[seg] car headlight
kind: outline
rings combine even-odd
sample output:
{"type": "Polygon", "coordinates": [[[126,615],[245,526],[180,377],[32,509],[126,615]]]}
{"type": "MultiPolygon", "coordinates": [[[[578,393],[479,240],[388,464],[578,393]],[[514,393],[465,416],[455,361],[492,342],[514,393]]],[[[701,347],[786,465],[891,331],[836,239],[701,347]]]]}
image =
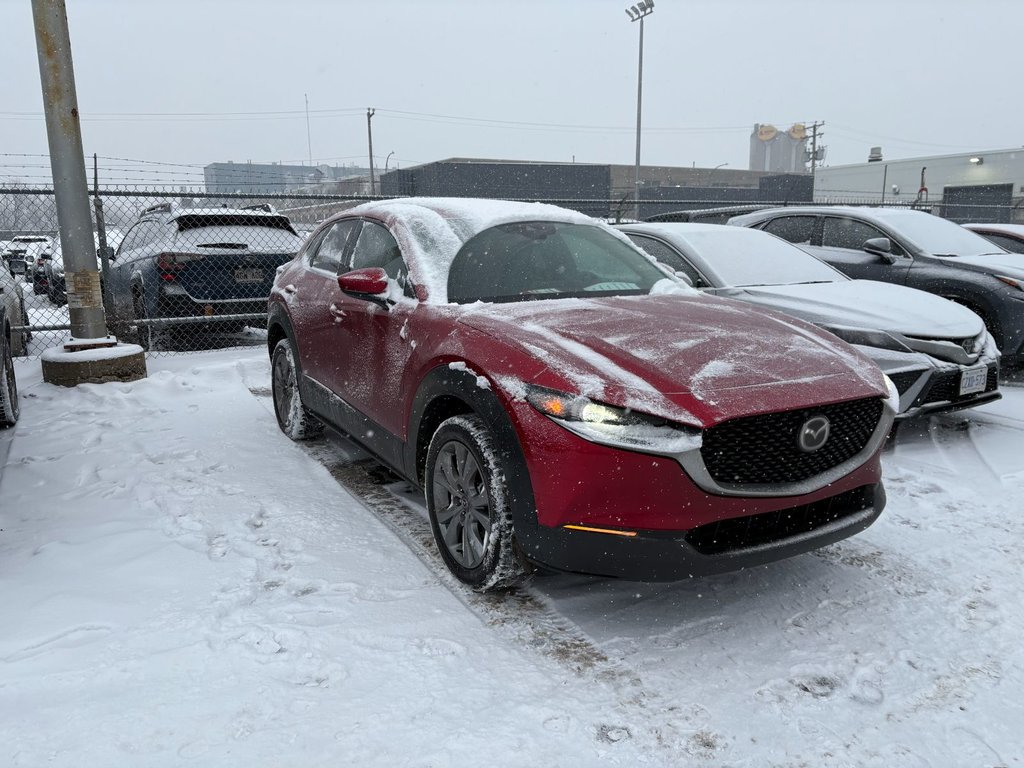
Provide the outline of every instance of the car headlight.
{"type": "Polygon", "coordinates": [[[851,344],[903,352],[909,352],[913,350],[890,334],[880,330],[865,329],[852,327],[823,325],[822,328],[837,336],[844,341],[851,344]]]}
{"type": "Polygon", "coordinates": [[[701,445],[701,434],[700,430],[628,409],[601,403],[580,395],[574,395],[543,387],[530,385],[527,389],[526,400],[531,406],[564,428],[589,441],[627,450],[664,455],[676,454],[699,449],[701,445]]]}

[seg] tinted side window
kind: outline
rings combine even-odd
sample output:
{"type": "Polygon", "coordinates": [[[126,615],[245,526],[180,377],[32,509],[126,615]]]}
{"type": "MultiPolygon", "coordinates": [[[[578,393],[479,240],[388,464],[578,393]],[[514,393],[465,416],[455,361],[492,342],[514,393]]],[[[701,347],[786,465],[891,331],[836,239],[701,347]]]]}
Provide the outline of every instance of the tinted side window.
{"type": "Polygon", "coordinates": [[[349,268],[353,270],[377,267],[384,269],[391,278],[398,278],[400,274],[407,272],[399,245],[395,239],[387,229],[382,226],[372,222],[364,222],[352,252],[349,268]]]}
{"type": "Polygon", "coordinates": [[[812,238],[815,224],[815,216],[787,216],[772,220],[763,227],[764,230],[794,244],[809,244],[812,238]]]}
{"type": "Polygon", "coordinates": [[[653,238],[631,234],[626,235],[638,246],[661,263],[673,270],[686,274],[695,286],[707,285],[694,267],[672,248],[666,244],[653,238]]]}
{"type": "Polygon", "coordinates": [[[311,259],[311,266],[334,274],[338,274],[343,261],[347,244],[353,230],[358,224],[358,220],[345,220],[334,224],[322,238],[311,259]]]}
{"type": "Polygon", "coordinates": [[[886,237],[885,233],[871,225],[851,218],[825,217],[822,239],[822,246],[858,250],[860,250],[867,239],[886,237]]]}
{"type": "Polygon", "coordinates": [[[994,233],[980,233],[987,239],[1010,252],[1019,253],[1024,253],[1024,242],[1020,241],[1008,236],[994,233]]]}

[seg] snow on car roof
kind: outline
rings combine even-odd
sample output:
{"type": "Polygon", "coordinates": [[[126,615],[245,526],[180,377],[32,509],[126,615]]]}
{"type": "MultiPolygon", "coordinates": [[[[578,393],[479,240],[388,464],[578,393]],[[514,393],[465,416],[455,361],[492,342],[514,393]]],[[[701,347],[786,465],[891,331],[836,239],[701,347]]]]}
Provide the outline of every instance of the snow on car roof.
{"type": "Polygon", "coordinates": [[[392,200],[368,202],[346,211],[339,216],[365,215],[381,219],[393,232],[405,254],[413,258],[409,266],[414,282],[426,288],[432,302],[447,303],[447,284],[449,267],[463,244],[477,234],[489,228],[503,224],[522,221],[548,221],[601,227],[618,236],[612,229],[581,213],[549,204],[468,198],[401,198],[392,200]]]}

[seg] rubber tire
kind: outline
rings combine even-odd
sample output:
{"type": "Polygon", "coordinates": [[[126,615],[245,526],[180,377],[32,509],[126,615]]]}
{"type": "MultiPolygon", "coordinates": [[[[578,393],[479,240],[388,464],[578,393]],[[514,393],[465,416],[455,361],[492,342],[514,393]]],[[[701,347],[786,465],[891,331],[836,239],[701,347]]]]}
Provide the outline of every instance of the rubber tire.
{"type": "Polygon", "coordinates": [[[4,343],[3,354],[0,360],[0,429],[8,428],[15,425],[20,415],[20,410],[17,387],[14,370],[10,343],[4,343]]]}
{"type": "Polygon", "coordinates": [[[319,436],[324,430],[323,424],[303,405],[298,385],[298,370],[295,360],[295,355],[290,338],[280,339],[274,349],[271,358],[272,399],[276,418],[281,431],[295,442],[319,436]],[[282,383],[278,375],[287,376],[290,382],[290,392],[284,393],[281,390],[282,383]]]}
{"type": "Polygon", "coordinates": [[[526,575],[526,568],[515,547],[513,522],[505,471],[492,435],[481,418],[474,414],[453,416],[441,423],[431,439],[427,454],[425,472],[425,494],[429,517],[436,544],[445,564],[454,576],[477,591],[484,592],[509,588],[518,584],[526,575]],[[491,530],[484,548],[484,557],[478,566],[468,569],[456,561],[445,545],[438,521],[434,497],[434,472],[436,463],[443,447],[452,441],[459,442],[469,450],[480,469],[487,496],[491,530]]]}

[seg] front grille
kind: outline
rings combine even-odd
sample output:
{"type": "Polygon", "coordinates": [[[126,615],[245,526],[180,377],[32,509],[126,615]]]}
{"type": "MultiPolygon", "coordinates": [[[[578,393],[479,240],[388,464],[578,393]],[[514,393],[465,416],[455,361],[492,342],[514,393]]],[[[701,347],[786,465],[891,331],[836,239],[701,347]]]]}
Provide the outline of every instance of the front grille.
{"type": "MultiPolygon", "coordinates": [[[[920,405],[939,402],[960,400],[975,397],[980,393],[975,393],[961,397],[959,393],[959,388],[961,373],[957,371],[949,371],[934,376],[930,387],[926,388],[916,400],[914,405],[920,405]]],[[[989,366],[986,381],[985,393],[995,391],[998,386],[998,366],[989,366]]]]}
{"type": "Polygon", "coordinates": [[[801,535],[833,522],[860,512],[872,506],[874,498],[875,485],[868,485],[819,501],[779,511],[729,519],[703,525],[689,531],[683,538],[702,555],[713,555],[765,545],[801,535]]]}
{"type": "Polygon", "coordinates": [[[882,414],[883,402],[876,397],[808,409],[774,413],[732,420],[705,430],[701,452],[707,470],[715,481],[722,484],[774,484],[800,482],[826,471],[850,459],[864,448],[877,427],[882,414]],[[815,452],[803,452],[798,445],[799,432],[808,419],[823,415],[830,421],[830,435],[824,446],[815,452]]]}

